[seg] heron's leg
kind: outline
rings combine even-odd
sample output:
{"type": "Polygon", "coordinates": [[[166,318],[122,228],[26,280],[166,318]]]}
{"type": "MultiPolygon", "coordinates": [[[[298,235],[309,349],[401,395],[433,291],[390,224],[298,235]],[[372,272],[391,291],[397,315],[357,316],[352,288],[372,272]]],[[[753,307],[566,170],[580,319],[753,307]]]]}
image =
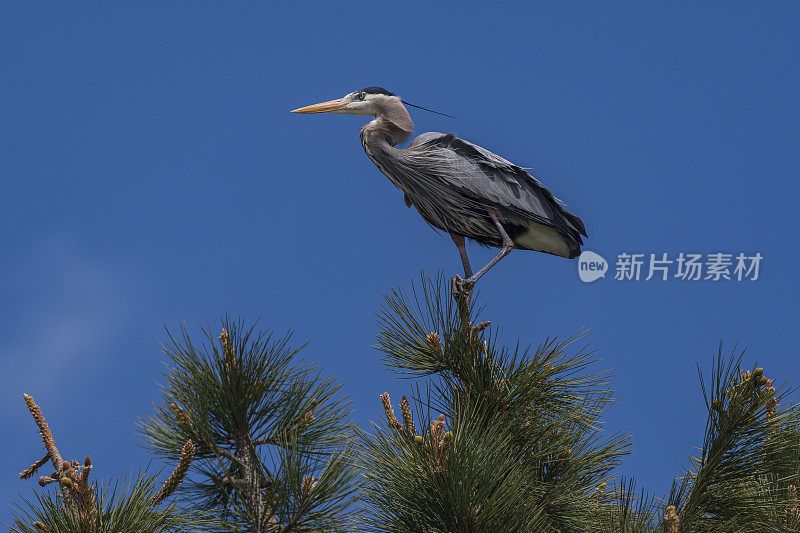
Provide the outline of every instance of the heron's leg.
{"type": "Polygon", "coordinates": [[[457,247],[460,255],[464,270],[465,278],[469,278],[473,275],[472,271],[467,254],[465,246],[465,240],[464,236],[453,233],[449,233],[454,243],[457,247]]]}
{"type": "Polygon", "coordinates": [[[514,244],[513,242],[499,221],[494,210],[490,209],[489,213],[492,219],[499,231],[503,239],[502,247],[499,253],[488,263],[476,273],[464,281],[466,285],[473,286],[478,280],[481,277],[498,262],[512,251],[514,244]]]}

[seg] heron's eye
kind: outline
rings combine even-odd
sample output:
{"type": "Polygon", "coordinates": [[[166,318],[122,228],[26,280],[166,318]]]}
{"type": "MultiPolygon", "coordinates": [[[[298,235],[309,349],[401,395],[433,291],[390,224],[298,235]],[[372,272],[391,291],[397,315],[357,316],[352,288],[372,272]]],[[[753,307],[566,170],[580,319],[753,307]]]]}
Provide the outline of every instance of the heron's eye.
{"type": "Polygon", "coordinates": [[[365,96],[365,93],[359,93],[356,95],[356,99],[359,100],[364,100],[365,96]]]}

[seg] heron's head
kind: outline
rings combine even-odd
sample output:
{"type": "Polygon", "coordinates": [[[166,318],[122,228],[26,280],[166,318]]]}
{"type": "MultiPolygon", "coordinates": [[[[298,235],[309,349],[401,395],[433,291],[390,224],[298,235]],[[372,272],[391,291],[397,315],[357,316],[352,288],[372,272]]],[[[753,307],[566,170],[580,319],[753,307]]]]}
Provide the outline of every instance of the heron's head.
{"type": "Polygon", "coordinates": [[[402,106],[402,102],[399,97],[380,87],[368,87],[363,89],[350,93],[339,99],[333,100],[295,109],[292,113],[327,113],[377,116],[393,104],[402,106]]]}

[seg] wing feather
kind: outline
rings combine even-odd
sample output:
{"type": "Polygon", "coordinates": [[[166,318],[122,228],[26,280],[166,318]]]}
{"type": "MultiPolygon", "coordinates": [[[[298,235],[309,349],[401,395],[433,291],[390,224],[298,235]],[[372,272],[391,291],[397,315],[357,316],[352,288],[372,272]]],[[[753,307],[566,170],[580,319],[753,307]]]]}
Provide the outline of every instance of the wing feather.
{"type": "Polygon", "coordinates": [[[417,150],[444,160],[452,171],[444,173],[439,177],[464,194],[475,199],[491,203],[534,221],[551,227],[581,243],[580,235],[586,236],[585,227],[581,219],[564,209],[562,202],[524,169],[484,148],[459,138],[453,133],[446,134],[430,132],[417,136],[407,151],[417,150]]]}

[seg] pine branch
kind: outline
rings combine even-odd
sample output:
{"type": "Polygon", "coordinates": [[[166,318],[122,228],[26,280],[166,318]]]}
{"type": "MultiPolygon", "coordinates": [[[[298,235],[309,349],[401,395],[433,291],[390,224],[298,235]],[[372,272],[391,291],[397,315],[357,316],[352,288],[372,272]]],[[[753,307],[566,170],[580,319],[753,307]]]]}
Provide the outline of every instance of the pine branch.
{"type": "Polygon", "coordinates": [[[159,491],[151,491],[154,478],[138,478],[131,492],[114,489],[109,500],[107,487],[99,488],[88,480],[92,466],[91,458],[86,456],[82,466],[75,460],[69,461],[64,460],[55,444],[55,440],[42,412],[31,396],[24,394],[24,400],[37,425],[47,452],[45,456],[22,472],[19,477],[26,480],[48,461],[52,461],[56,470],[52,475],[40,477],[39,484],[43,487],[55,482],[59,484],[60,493],[58,500],[37,494],[38,501],[34,503],[23,499],[23,505],[18,505],[15,525],[9,529],[14,532],[48,531],[54,533],[100,533],[104,531],[135,531],[142,533],[161,533],[185,531],[195,531],[212,523],[199,515],[186,514],[171,505],[163,509],[158,505],[173,492],[181,482],[188,468],[193,447],[190,441],[186,445],[183,460],[159,491]]]}
{"type": "Polygon", "coordinates": [[[225,318],[219,335],[213,335],[209,326],[203,329],[204,344],[196,346],[184,327],[180,340],[171,335],[166,352],[172,363],[163,386],[163,400],[156,408],[154,416],[141,422],[151,451],[177,461],[182,442],[190,438],[197,447],[190,480],[178,490],[200,508],[211,510],[230,528],[242,528],[253,531],[277,531],[288,526],[293,530],[307,530],[314,524],[331,531],[346,531],[353,520],[341,505],[327,502],[349,501],[356,470],[335,451],[352,437],[352,424],[346,420],[349,411],[347,403],[339,393],[341,384],[311,366],[298,364],[295,360],[299,350],[289,347],[289,336],[279,337],[225,318]],[[318,481],[311,500],[303,502],[301,478],[310,476],[318,481]],[[341,473],[335,484],[318,482],[330,467],[341,473]]]}
{"type": "Polygon", "coordinates": [[[595,531],[601,522],[595,499],[597,487],[624,455],[628,440],[621,433],[601,439],[598,420],[612,400],[605,374],[585,372],[592,360],[591,353],[567,354],[570,345],[582,339],[582,333],[565,341],[546,340],[535,351],[501,346],[497,333],[488,333],[489,322],[477,322],[477,308],[470,293],[464,293],[456,282],[448,292],[441,277],[434,281],[424,278],[419,285],[396,289],[386,296],[379,317],[378,349],[384,352],[386,364],[401,375],[426,378],[425,392],[412,395],[420,425],[413,424],[411,403],[406,397],[400,404],[403,421],[398,420],[388,394],[380,396],[387,429],[375,425],[372,433],[361,432],[362,467],[365,473],[364,494],[370,525],[379,531],[595,531]],[[427,428],[418,436],[416,427],[427,428]]]}
{"type": "Polygon", "coordinates": [[[131,484],[126,478],[115,484],[105,483],[100,486],[93,486],[91,494],[94,504],[89,515],[79,513],[64,503],[62,498],[46,494],[37,494],[35,500],[22,499],[21,503],[15,505],[14,525],[8,527],[11,533],[90,533],[113,532],[158,533],[175,533],[204,532],[216,527],[214,522],[201,514],[177,507],[173,504],[166,506],[154,506],[150,498],[155,491],[155,476],[139,475],[131,484]]]}
{"type": "Polygon", "coordinates": [[[45,448],[49,457],[52,461],[54,468],[58,474],[64,469],[64,462],[56,445],[51,431],[39,407],[35,402],[32,396],[24,394],[23,397],[26,404],[39,429],[40,434],[45,448]]]}
{"type": "Polygon", "coordinates": [[[45,464],[50,460],[50,455],[48,451],[45,456],[27,468],[19,474],[20,479],[27,479],[32,476],[37,472],[39,468],[45,464]]]}
{"type": "Polygon", "coordinates": [[[800,414],[789,396],[792,392],[784,387],[777,389],[761,367],[746,371],[741,368],[742,353],[733,352],[727,359],[723,357],[721,344],[708,384],[701,378],[701,384],[708,414],[705,438],[700,456],[692,459],[692,466],[681,479],[675,482],[667,502],[672,509],[666,508],[665,527],[679,527],[680,531],[791,531],[793,502],[790,488],[800,475],[800,432],[800,414]]]}

